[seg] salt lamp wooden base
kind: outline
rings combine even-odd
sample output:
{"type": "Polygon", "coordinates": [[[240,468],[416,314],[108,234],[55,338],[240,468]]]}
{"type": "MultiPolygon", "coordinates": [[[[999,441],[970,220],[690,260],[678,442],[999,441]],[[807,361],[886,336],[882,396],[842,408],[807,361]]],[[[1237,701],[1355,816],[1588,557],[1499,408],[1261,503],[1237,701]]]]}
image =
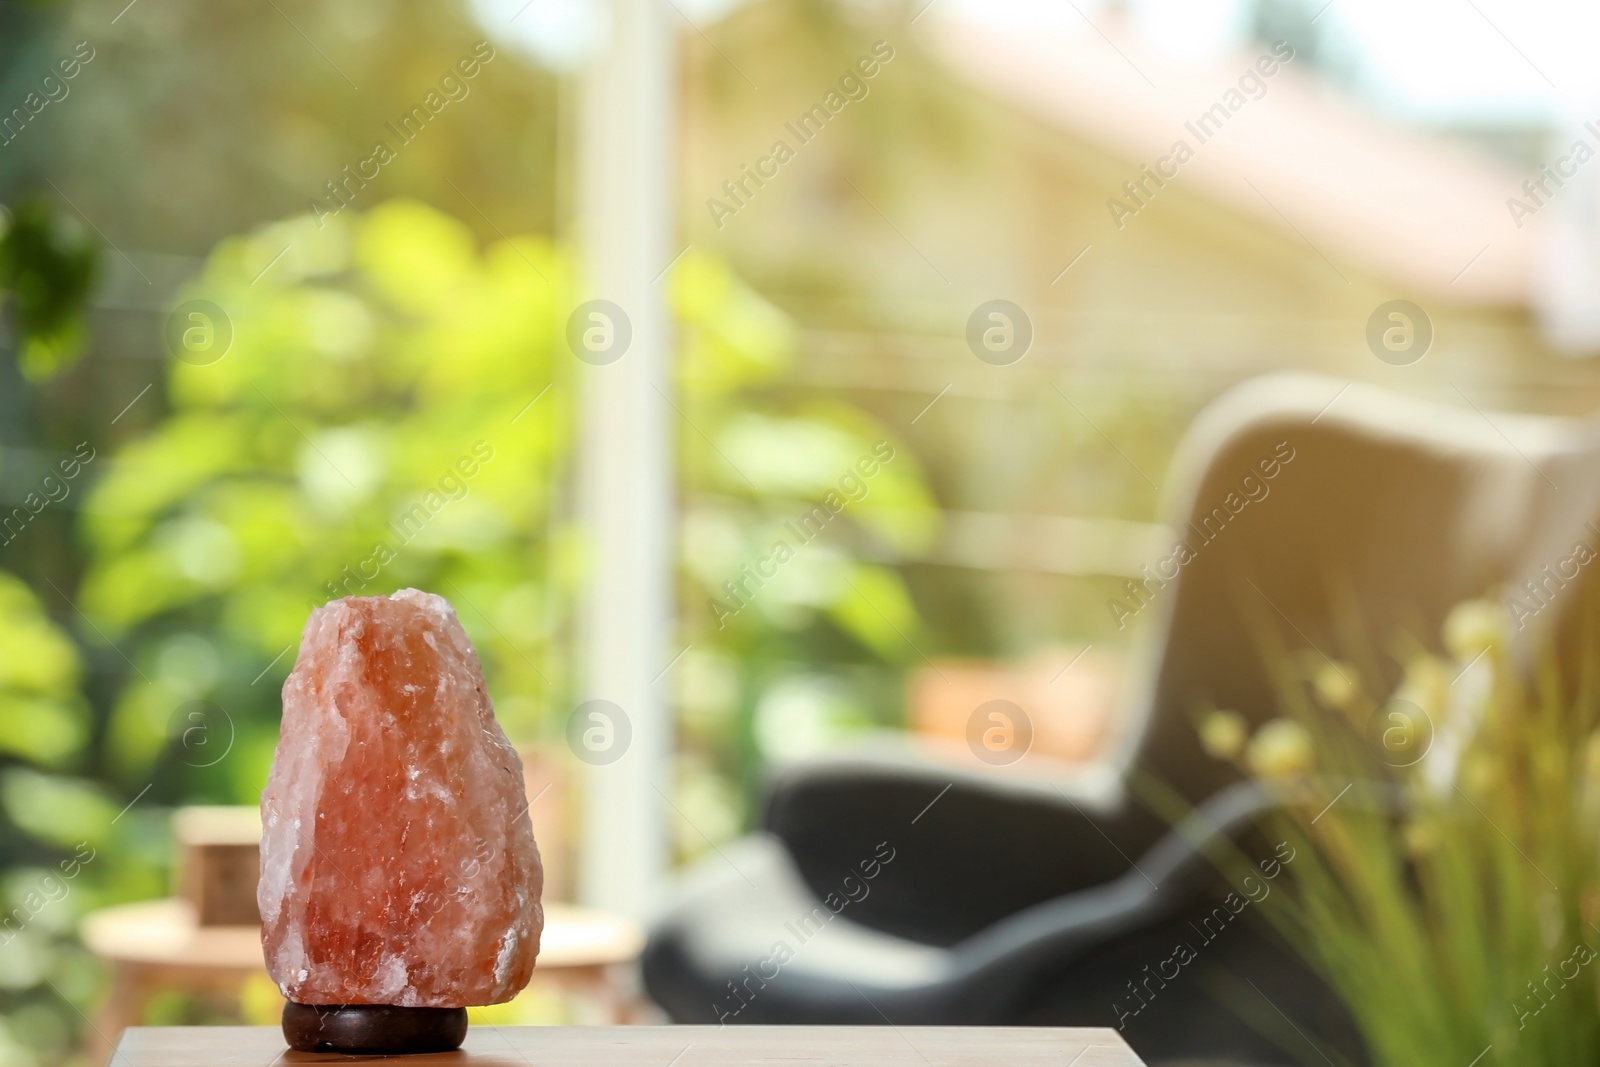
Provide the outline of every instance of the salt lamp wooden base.
{"type": "Polygon", "coordinates": [[[286,1001],[281,1026],[289,1047],[295,1051],[380,1054],[436,1053],[455,1050],[464,1042],[468,1024],[466,1008],[405,1007],[381,1005],[303,1005],[286,1001]]]}

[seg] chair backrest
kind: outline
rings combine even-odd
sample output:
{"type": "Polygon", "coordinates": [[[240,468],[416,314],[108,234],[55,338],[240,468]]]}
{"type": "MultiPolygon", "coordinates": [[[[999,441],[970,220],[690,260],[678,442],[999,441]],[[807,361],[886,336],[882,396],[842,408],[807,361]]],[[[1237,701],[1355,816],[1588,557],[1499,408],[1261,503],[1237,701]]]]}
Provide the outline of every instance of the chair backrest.
{"type": "Polygon", "coordinates": [[[1277,701],[1259,638],[1263,616],[1277,628],[1290,648],[1340,658],[1360,655],[1364,643],[1385,686],[1397,683],[1404,649],[1438,649],[1441,624],[1453,605],[1471,597],[1517,593],[1529,579],[1547,591],[1541,603],[1524,593],[1523,637],[1569,624],[1578,591],[1560,587],[1600,576],[1600,565],[1568,583],[1578,542],[1600,551],[1600,433],[1591,421],[1503,414],[1434,405],[1367,386],[1312,376],[1288,375],[1252,380],[1215,401],[1192,426],[1165,487],[1175,539],[1172,553],[1153,562],[1138,590],[1124,597],[1124,610],[1156,618],[1116,756],[1123,768],[1138,764],[1196,803],[1237,778],[1232,769],[1202,753],[1192,715],[1202,701],[1238,711],[1255,724],[1277,715],[1277,701]]]}

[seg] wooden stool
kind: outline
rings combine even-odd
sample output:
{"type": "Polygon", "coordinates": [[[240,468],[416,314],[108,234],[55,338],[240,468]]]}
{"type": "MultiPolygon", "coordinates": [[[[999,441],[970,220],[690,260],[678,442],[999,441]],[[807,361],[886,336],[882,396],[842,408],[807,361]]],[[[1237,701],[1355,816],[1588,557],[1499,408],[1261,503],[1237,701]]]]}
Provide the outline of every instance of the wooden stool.
{"type": "MultiPolygon", "coordinates": [[[[139,1023],[152,996],[168,991],[237,999],[249,980],[266,976],[255,893],[259,874],[260,817],[254,807],[187,807],[173,813],[178,897],[110,907],[85,915],[80,927],[81,939],[92,954],[109,963],[112,989],[95,1022],[91,1053],[94,1062],[105,1062],[122,1030],[139,1023]]],[[[626,918],[562,903],[545,903],[545,929],[533,982],[582,996],[598,1005],[602,1020],[616,1024],[636,1021],[638,1006],[632,969],[646,941],[642,927],[626,918]]],[[[566,785],[544,759],[528,758],[535,822],[557,824],[566,785]]],[[[563,838],[552,828],[538,831],[552,838],[552,855],[559,855],[563,838]]]]}
{"type": "MultiPolygon", "coordinates": [[[[265,974],[259,926],[201,926],[193,903],[173,898],[104,908],[86,916],[80,928],[85,947],[112,966],[112,992],[96,1019],[95,1062],[103,1062],[123,1028],[137,1025],[151,996],[166,991],[236,996],[252,976],[265,974]]],[[[564,992],[579,993],[596,1001],[608,1023],[631,1023],[637,1011],[625,972],[637,959],[646,938],[638,924],[618,916],[566,904],[552,903],[545,905],[546,922],[534,980],[553,983],[564,992]]]]}
{"type": "Polygon", "coordinates": [[[259,924],[201,927],[192,901],[174,898],[111,907],[87,914],[79,927],[83,942],[93,954],[111,965],[112,991],[95,1019],[92,1061],[104,1063],[123,1028],[139,1024],[149,999],[160,992],[177,991],[195,994],[237,996],[251,976],[265,973],[259,924]]]}

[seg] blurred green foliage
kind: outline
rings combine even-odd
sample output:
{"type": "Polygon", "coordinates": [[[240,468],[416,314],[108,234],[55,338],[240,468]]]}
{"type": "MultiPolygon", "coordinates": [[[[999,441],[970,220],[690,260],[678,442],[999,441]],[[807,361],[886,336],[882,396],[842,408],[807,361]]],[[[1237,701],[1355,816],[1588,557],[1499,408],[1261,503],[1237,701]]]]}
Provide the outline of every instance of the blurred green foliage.
{"type": "Polygon", "coordinates": [[[18,363],[23,375],[33,380],[45,379],[81,354],[85,338],[86,304],[96,275],[97,251],[77,223],[39,201],[29,201],[9,214],[0,207],[0,291],[8,294],[19,344],[18,363]]]}
{"type": "MultiPolygon", "coordinates": [[[[90,558],[77,602],[134,665],[106,726],[106,757],[128,790],[153,773],[182,773],[182,794],[250,804],[261,789],[277,731],[277,684],[288,671],[307,610],[335,595],[384,593],[413,584],[454,600],[485,659],[500,717],[520,742],[560,737],[568,708],[568,622],[586,561],[570,505],[571,424],[582,365],[565,348],[566,315],[574,302],[570,257],[541,238],[515,238],[478,251],[467,227],[416,202],[392,202],[359,218],[289,220],[221,245],[181,301],[206,301],[213,339],[233,336],[229,351],[202,348],[170,366],[170,419],[124,451],[94,490],[84,516],[90,558]],[[230,757],[204,767],[170,752],[174,710],[191,701],[213,701],[230,757]]],[[[815,661],[816,645],[845,646],[858,661],[899,663],[911,656],[918,616],[898,573],[852,557],[848,536],[797,546],[798,556],[742,615],[721,625],[708,603],[794,519],[839,487],[889,434],[851,406],[788,402],[778,387],[795,350],[791,323],[714,260],[691,254],[676,269],[671,293],[682,334],[679,410],[686,520],[685,637],[695,649],[689,680],[723,671],[722,681],[694,687],[691,742],[685,754],[690,810],[733,833],[755,767],[727,717],[754,710],[765,665],[815,661]]],[[[858,534],[908,548],[926,541],[934,509],[916,462],[902,446],[844,510],[858,534]]]]}
{"type": "Polygon", "coordinates": [[[297,218],[220,245],[184,299],[203,301],[201,338],[170,368],[168,419],[125,451],[87,503],[83,524],[90,556],[78,602],[143,671],[122,689],[107,729],[110,748],[128,781],[149,773],[162,751],[172,710],[189,699],[220,704],[236,741],[230,758],[200,771],[204,792],[222,801],[254,802],[275,740],[276,685],[287,671],[308,609],[334,595],[381,593],[411,584],[440,592],[456,603],[490,662],[501,712],[513,731],[528,735],[537,717],[542,688],[560,666],[550,654],[549,573],[541,547],[550,541],[551,473],[567,456],[568,407],[551,396],[517,417],[551,383],[555,322],[566,293],[565,268],[547,242],[530,238],[496,246],[480,258],[471,234],[457,222],[414,203],[401,202],[357,220],[297,218]]]}
{"type": "MultiPolygon", "coordinates": [[[[99,728],[80,690],[78,653],[21,582],[0,576],[0,747],[21,759],[0,776],[0,803],[44,866],[82,841],[99,851],[65,904],[25,935],[39,952],[0,951],[1,1002],[37,1012],[66,1037],[80,1028],[47,980],[87,1010],[95,983],[69,927],[86,905],[165,893],[165,807],[183,801],[255,803],[276,741],[280,686],[309,610],[332,597],[424,587],[452,600],[482,654],[500,717],[519,744],[559,744],[571,702],[569,619],[587,566],[572,484],[575,403],[589,369],[566,350],[566,319],[576,301],[571,256],[542,237],[518,237],[481,248],[462,223],[412,200],[316,223],[302,215],[220,244],[179,299],[178,357],[167,368],[167,417],[107,461],[80,514],[86,564],[76,597],[89,647],[127,667],[99,728]],[[104,785],[77,776],[93,766],[104,785]]],[[[712,258],[687,255],[670,280],[680,346],[677,397],[685,550],[679,582],[682,639],[693,647],[675,673],[682,719],[677,784],[682,854],[739,831],[761,757],[879,722],[896,704],[869,715],[814,673],[818,661],[892,666],[912,660],[921,622],[897,571],[857,557],[873,541],[912,552],[932,534],[934,508],[915,457],[872,419],[847,405],[794,399],[782,386],[798,337],[790,321],[712,258]],[[791,541],[795,556],[731,619],[710,607],[778,538],[791,541]],[[808,544],[785,525],[831,500],[827,529],[808,544]],[[753,721],[764,700],[778,708],[764,729],[753,721]]],[[[17,1063],[50,1057],[60,1042],[41,1031],[15,1034],[17,1063]]],[[[10,871],[15,894],[27,895],[31,866],[10,871]]]]}
{"type": "Polygon", "coordinates": [[[82,776],[85,750],[91,740],[92,714],[80,688],[82,665],[73,640],[50,620],[32,592],[15,577],[0,571],[0,750],[7,758],[0,774],[0,802],[11,824],[27,838],[0,876],[0,1064],[10,1067],[60,1059],[76,1043],[81,1023],[71,1004],[88,1005],[100,982],[96,967],[77,943],[73,927],[78,914],[116,894],[150,894],[158,886],[149,847],[154,839],[149,818],[130,819],[112,839],[120,804],[103,786],[82,776]],[[114,867],[118,883],[113,891],[108,871],[114,867]]]}
{"type": "MultiPolygon", "coordinates": [[[[107,731],[108,749],[129,786],[158,765],[174,707],[202,698],[225,708],[236,751],[225,764],[197,772],[217,800],[254,801],[275,739],[275,684],[287,671],[308,609],[334,595],[385,593],[411,584],[454,600],[489,664],[490,682],[509,732],[524,741],[559,736],[567,707],[566,622],[585,562],[566,491],[580,363],[565,348],[566,316],[575,302],[570,258],[541,238],[516,238],[479,251],[465,226],[416,202],[392,201],[357,219],[292,219],[220,245],[180,305],[200,307],[212,336],[171,366],[169,418],[153,433],[125,450],[89,498],[83,522],[90,556],[78,603],[139,669],[121,690],[107,731]]],[[[773,527],[824,499],[887,432],[848,406],[787,403],[775,389],[794,350],[790,323],[712,259],[690,255],[677,266],[672,291],[684,343],[680,373],[684,494],[696,502],[685,521],[716,534],[685,562],[686,636],[704,655],[723,649],[731,660],[806,659],[805,640],[853,641],[859,658],[899,663],[918,624],[909,595],[894,571],[851,559],[848,541],[811,545],[754,601],[758,611],[720,627],[705,604],[766,548],[773,527]]],[[[861,531],[905,548],[925,541],[933,508],[915,460],[901,448],[846,511],[861,531]]]]}
{"type": "MultiPolygon", "coordinates": [[[[84,40],[95,52],[60,102],[51,104],[0,153],[0,198],[55,186],[118,247],[142,263],[141,250],[203,255],[222,238],[306,207],[343,168],[367,157],[389,121],[395,121],[487,34],[466,3],[453,0],[349,0],[336,4],[283,0],[257,6],[167,5],[124,1],[109,12],[91,4],[0,4],[0,99],[12,108],[84,40]]],[[[481,210],[507,233],[555,230],[559,169],[552,165],[559,114],[555,75],[504,50],[470,85],[471,94],[441,117],[361,194],[362,209],[404,192],[450,207],[479,228],[481,210]]]]}
{"type": "Polygon", "coordinates": [[[14,577],[0,571],[0,709],[0,751],[40,766],[59,767],[81,748],[88,738],[89,711],[79,691],[80,665],[75,645],[47,618],[30,589],[14,577]]]}
{"type": "Polygon", "coordinates": [[[672,673],[680,720],[679,851],[695,850],[741,827],[740,808],[754,798],[762,764],[802,754],[849,734],[900,722],[899,670],[870,670],[871,666],[898,668],[916,661],[928,635],[900,571],[870,560],[924,550],[937,530],[937,508],[919,461],[898,437],[861,408],[797,393],[785,381],[799,355],[799,334],[789,318],[734,278],[725,265],[692,251],[674,271],[673,297],[680,332],[679,375],[681,521],[680,634],[690,649],[672,673]],[[817,505],[839,510],[824,526],[817,505]]]}

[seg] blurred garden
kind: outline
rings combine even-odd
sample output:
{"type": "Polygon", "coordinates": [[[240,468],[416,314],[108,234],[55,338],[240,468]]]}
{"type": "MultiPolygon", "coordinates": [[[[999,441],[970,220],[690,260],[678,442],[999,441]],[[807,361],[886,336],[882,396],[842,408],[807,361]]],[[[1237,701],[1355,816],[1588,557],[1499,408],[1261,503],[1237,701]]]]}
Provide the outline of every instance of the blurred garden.
{"type": "MultiPolygon", "coordinates": [[[[582,49],[599,33],[576,5],[468,0],[276,0],[260,7],[0,1],[0,923],[0,1067],[85,1062],[112,979],[80,939],[80,919],[99,907],[169,896],[178,876],[172,814],[187,805],[256,805],[278,740],[279,693],[309,611],[331,599],[417,587],[449,598],[483,660],[497,715],[527,764],[557,791],[536,814],[555,900],[577,893],[582,768],[569,744],[569,719],[582,697],[584,589],[599,567],[584,525],[584,371],[572,315],[585,296],[582,49]]],[[[1111,607],[1171,542],[1161,511],[1178,442],[1198,410],[1238,381],[1283,367],[1378,379],[1359,326],[1390,290],[1397,245],[1370,203],[1328,212],[1339,268],[1277,211],[1179,183],[1124,233],[1106,223],[1105,197],[1136,170],[1123,116],[1083,84],[1011,78],[1011,51],[898,0],[688,0],[674,8],[674,175],[663,177],[674,244],[653,283],[666,310],[672,494],[670,640],[656,677],[670,713],[665,809],[670,863],[680,867],[754,828],[772,768],[866,738],[963,737],[970,693],[997,683],[1043,690],[1088,656],[1058,695],[1062,759],[1087,760],[1112,729],[1125,675],[1152,623],[1111,607]],[[743,174],[870,55],[878,59],[792,164],[753,188],[743,174]],[[1000,297],[1026,305],[1029,333],[1011,367],[978,351],[971,315],[1000,297]],[[1096,106],[1045,108],[1047,94],[1096,106]]],[[[1473,397],[1539,412],[1586,410],[1600,392],[1592,367],[1556,357],[1526,304],[1474,275],[1428,305],[1473,397]]],[[[1314,4],[1238,3],[1238,44],[1292,40],[1306,77],[1345,91],[1359,81],[1314,4]]],[[[271,1021],[279,1003],[265,976],[238,1004],[171,993],[143,1009],[149,1022],[271,1021]]],[[[1492,180],[1527,162],[1541,130],[1447,130],[1492,180]]],[[[1272,89],[1296,129],[1337,130],[1320,93],[1272,89]]],[[[1452,402],[1461,390],[1435,359],[1403,388],[1452,402]]],[[[1416,275],[1443,284],[1460,264],[1428,246],[1416,275]]],[[[1141,63],[1122,3],[1093,8],[1141,63]]],[[[1444,175],[1471,170],[1442,149],[1424,161],[1444,175]]]]}
{"type": "MultiPolygon", "coordinates": [[[[24,907],[51,878],[56,851],[87,847],[94,857],[63,906],[38,912],[5,953],[6,988],[32,1008],[11,1016],[44,1050],[59,1053],[75,1022],[50,1001],[68,991],[82,1005],[94,996],[93,972],[72,945],[72,918],[94,903],[159,895],[167,880],[166,814],[173,802],[255,803],[276,743],[277,692],[309,609],[331,598],[415,587],[441,591],[455,603],[487,664],[499,718],[519,744],[559,743],[565,723],[570,605],[585,561],[560,498],[571,453],[572,383],[554,354],[562,343],[570,258],[542,237],[479,246],[463,224],[414,201],[393,201],[321,226],[303,217],[223,242],[179,297],[195,331],[161,379],[163,418],[110,456],[78,452],[83,467],[44,476],[40,489],[55,503],[62,484],[85,494],[66,535],[81,551],[74,606],[55,618],[67,592],[47,576],[43,597],[7,575],[4,805],[17,836],[7,886],[24,907]],[[103,696],[84,664],[103,663],[103,696]],[[287,247],[268,278],[258,268],[287,247]]],[[[711,257],[681,260],[671,279],[682,342],[680,404],[704,434],[685,439],[684,489],[705,503],[688,516],[697,549],[682,561],[683,631],[695,646],[680,669],[679,838],[686,854],[740,830],[761,750],[805,741],[806,732],[893,724],[894,692],[885,683],[881,711],[837,698],[822,720],[755,727],[754,709],[774,686],[826,685],[827,675],[795,676],[797,663],[895,665],[905,658],[899,635],[922,626],[897,572],[820,546],[801,554],[734,622],[724,588],[806,499],[822,497],[891,434],[860,409],[787,397],[777,388],[794,353],[792,324],[711,257]],[[719,459],[719,448],[741,456],[738,470],[719,459]]],[[[925,479],[902,445],[852,500],[852,521],[904,551],[927,542],[934,519],[925,479]]]]}
{"type": "MultiPolygon", "coordinates": [[[[0,390],[0,461],[8,511],[0,569],[0,888],[10,921],[0,951],[0,1064],[57,1063],[85,1038],[107,976],[76,940],[78,918],[98,906],[165,895],[173,878],[170,814],[176,804],[255,804],[277,739],[278,695],[308,610],[332,597],[416,586],[450,597],[485,660],[499,718],[519,747],[559,746],[570,706],[574,600],[586,562],[573,511],[574,367],[564,345],[574,266],[560,227],[559,82],[523,57],[486,65],[472,97],[351,208],[325,218],[302,209],[330,144],[362,142],[375,117],[362,101],[407,94],[478,37],[465,10],[348,5],[295,11],[308,35],[362,46],[343,66],[364,91],[332,108],[324,101],[350,91],[332,62],[276,61],[251,43],[280,36],[275,12],[140,10],[113,24],[83,6],[11,6],[0,12],[7,94],[22,94],[60,49],[87,38],[95,55],[71,89],[0,154],[6,227],[0,248],[10,337],[0,390]]],[[[916,453],[878,411],[792,382],[803,339],[794,319],[715,254],[693,250],[672,268],[683,524],[677,594],[685,655],[675,668],[674,851],[685,859],[744,829],[765,760],[903,721],[904,671],[923,648],[942,653],[992,639],[960,609],[961,589],[887,564],[926,551],[939,527],[931,480],[916,453]],[[758,591],[740,575],[843,477],[850,530],[805,547],[758,591]],[[913,590],[953,599],[944,635],[913,590]],[[855,483],[858,458],[876,454],[883,463],[855,483]]],[[[226,1019],[226,1007],[175,995],[156,1000],[150,1022],[226,1019]]]]}

